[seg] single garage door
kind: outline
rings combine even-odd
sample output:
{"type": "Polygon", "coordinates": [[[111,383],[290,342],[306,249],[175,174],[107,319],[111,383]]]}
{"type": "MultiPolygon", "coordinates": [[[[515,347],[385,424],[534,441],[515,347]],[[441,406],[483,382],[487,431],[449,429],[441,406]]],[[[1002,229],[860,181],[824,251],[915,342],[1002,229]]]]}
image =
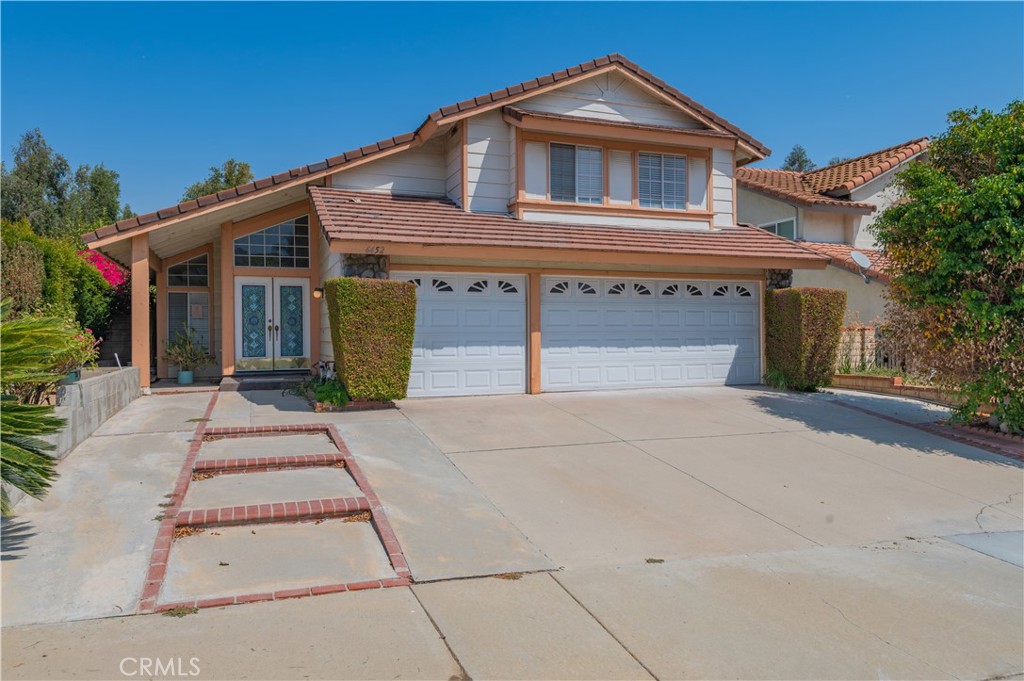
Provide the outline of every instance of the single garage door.
{"type": "Polygon", "coordinates": [[[541,354],[542,390],[549,391],[700,385],[747,384],[760,383],[760,286],[755,282],[648,279],[543,277],[541,281],[542,303],[542,350],[541,354]]]}
{"type": "Polygon", "coordinates": [[[526,282],[523,276],[430,272],[404,272],[392,274],[393,278],[411,281],[417,285],[416,329],[408,395],[412,397],[522,393],[526,392],[526,282]]]}

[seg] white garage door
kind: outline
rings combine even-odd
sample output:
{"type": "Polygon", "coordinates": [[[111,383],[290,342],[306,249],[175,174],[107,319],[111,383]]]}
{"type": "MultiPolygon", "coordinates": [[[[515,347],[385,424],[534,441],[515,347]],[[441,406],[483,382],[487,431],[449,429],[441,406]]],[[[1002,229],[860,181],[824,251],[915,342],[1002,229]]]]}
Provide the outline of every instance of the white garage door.
{"type": "Polygon", "coordinates": [[[392,278],[415,282],[417,289],[416,327],[411,374],[408,393],[409,397],[522,393],[526,391],[526,285],[524,276],[453,273],[404,272],[393,274],[392,278]]]}
{"type": "Polygon", "coordinates": [[[760,383],[760,286],[755,282],[549,277],[541,278],[542,303],[542,390],[552,391],[665,386],[748,384],[760,383]]]}

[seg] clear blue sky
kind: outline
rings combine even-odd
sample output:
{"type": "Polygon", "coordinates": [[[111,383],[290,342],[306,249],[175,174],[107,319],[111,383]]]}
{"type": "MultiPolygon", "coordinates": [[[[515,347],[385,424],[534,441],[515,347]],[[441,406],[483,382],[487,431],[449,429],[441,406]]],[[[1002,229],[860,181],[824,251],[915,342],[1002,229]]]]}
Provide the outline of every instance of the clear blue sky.
{"type": "Polygon", "coordinates": [[[943,129],[946,111],[974,105],[999,109],[1024,92],[1024,3],[888,3],[508,4],[150,3],[2,3],[2,156],[9,164],[12,146],[25,130],[40,127],[48,141],[74,165],[102,163],[120,172],[125,199],[140,213],[175,203],[186,185],[205,176],[208,167],[233,157],[250,162],[258,178],[414,129],[432,109],[612,52],[618,51],[771,146],[775,154],[763,165],[776,168],[794,143],[803,144],[820,165],[835,155],[853,156],[943,129]]]}

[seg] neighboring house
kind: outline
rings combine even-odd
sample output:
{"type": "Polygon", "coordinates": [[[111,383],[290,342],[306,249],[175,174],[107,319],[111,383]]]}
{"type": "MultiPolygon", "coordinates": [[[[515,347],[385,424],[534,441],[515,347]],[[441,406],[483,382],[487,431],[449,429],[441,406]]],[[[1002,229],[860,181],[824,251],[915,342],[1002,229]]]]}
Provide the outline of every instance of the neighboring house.
{"type": "Polygon", "coordinates": [[[827,257],[760,229],[736,225],[736,167],[765,158],[770,152],[761,142],[621,56],[609,56],[436,110],[414,131],[261,180],[104,227],[85,237],[90,246],[131,267],[133,275],[133,364],[142,368],[144,384],[150,382],[149,281],[156,281],[157,377],[175,375],[162,357],[165,340],[186,322],[208,341],[217,360],[212,374],[306,370],[333,355],[321,286],[324,279],[341,276],[390,277],[415,282],[419,295],[410,396],[514,393],[605,388],[760,383],[763,371],[763,291],[770,271],[826,268],[827,257]]]}
{"type": "Polygon", "coordinates": [[[794,271],[793,286],[842,288],[848,291],[847,321],[868,323],[883,317],[885,304],[884,290],[888,280],[884,255],[879,251],[869,228],[880,213],[899,197],[892,183],[894,175],[908,163],[922,158],[927,152],[929,140],[921,138],[805,173],[755,168],[738,168],[736,176],[737,184],[738,220],[794,240],[831,258],[830,267],[820,271],[794,271]],[[854,250],[862,251],[871,260],[872,266],[868,273],[873,283],[866,283],[849,253],[854,250]]]}

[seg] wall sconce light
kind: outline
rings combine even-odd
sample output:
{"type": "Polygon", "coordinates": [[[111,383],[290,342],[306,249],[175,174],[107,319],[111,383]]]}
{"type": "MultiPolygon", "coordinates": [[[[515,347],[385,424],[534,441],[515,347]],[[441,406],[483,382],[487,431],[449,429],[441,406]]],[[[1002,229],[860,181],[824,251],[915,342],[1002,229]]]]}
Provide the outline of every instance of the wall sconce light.
{"type": "Polygon", "coordinates": [[[324,294],[324,287],[317,287],[313,289],[313,297],[317,299],[321,299],[324,294]]]}

